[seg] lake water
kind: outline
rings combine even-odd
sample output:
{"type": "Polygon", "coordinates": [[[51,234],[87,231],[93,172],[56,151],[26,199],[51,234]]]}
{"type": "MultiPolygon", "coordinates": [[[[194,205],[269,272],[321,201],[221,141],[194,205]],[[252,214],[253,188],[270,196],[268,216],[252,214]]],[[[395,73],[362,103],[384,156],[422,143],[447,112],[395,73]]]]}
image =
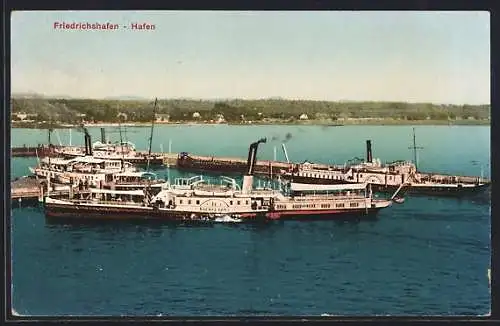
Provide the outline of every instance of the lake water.
{"type": "MultiPolygon", "coordinates": [[[[56,224],[46,222],[40,208],[14,208],[11,219],[13,307],[21,315],[161,315],[165,316],[238,315],[484,315],[490,311],[490,291],[488,287],[487,270],[490,264],[490,199],[487,193],[473,198],[438,198],[418,196],[407,198],[406,202],[381,211],[376,219],[305,222],[292,221],[257,224],[186,226],[157,223],[56,224]]],[[[331,127],[296,126],[161,126],[155,128],[153,151],[167,150],[171,139],[173,152],[187,151],[198,154],[246,157],[249,143],[266,136],[269,142],[259,147],[258,158],[272,159],[276,145],[278,160],[285,160],[279,144],[291,133],[286,145],[291,160],[341,164],[354,157],[365,157],[365,139],[372,139],[374,156],[384,161],[412,158],[412,126],[353,126],[331,127]]],[[[483,126],[416,126],[417,145],[424,147],[419,153],[419,169],[426,171],[471,175],[489,175],[490,147],[490,128],[483,126]]],[[[13,129],[12,146],[46,142],[47,130],[13,129]]],[[[150,128],[127,128],[126,138],[134,142],[139,149],[147,149],[150,128]]],[[[36,164],[36,159],[14,158],[11,164],[11,177],[29,174],[28,166],[36,164]]],[[[72,144],[83,144],[83,133],[72,131],[72,144]]],[[[69,130],[58,130],[62,143],[69,143],[69,130]]],[[[95,141],[101,136],[98,128],[88,128],[95,141]]],[[[111,133],[110,138],[118,141],[119,133],[111,133]]],[[[170,170],[171,178],[181,174],[170,170]]],[[[53,143],[59,142],[54,133],[53,143]]]]}

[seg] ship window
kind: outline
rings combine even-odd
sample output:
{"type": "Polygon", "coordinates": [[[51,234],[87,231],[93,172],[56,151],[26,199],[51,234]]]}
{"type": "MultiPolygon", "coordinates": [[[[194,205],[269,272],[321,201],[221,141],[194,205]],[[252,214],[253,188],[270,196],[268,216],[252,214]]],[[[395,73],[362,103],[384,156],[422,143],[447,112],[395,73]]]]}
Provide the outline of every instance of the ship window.
{"type": "Polygon", "coordinates": [[[233,205],[233,201],[231,199],[230,204],[231,205],[233,205]]]}
{"type": "Polygon", "coordinates": [[[358,207],[358,203],[350,203],[350,207],[358,207]]]}
{"type": "Polygon", "coordinates": [[[342,203],[338,203],[340,204],[336,204],[336,207],[344,207],[344,204],[342,203]]]}
{"type": "Polygon", "coordinates": [[[191,204],[191,200],[188,200],[188,204],[191,204]]]}
{"type": "Polygon", "coordinates": [[[183,204],[183,200],[180,200],[179,203],[182,204],[183,204]]]}
{"type": "Polygon", "coordinates": [[[240,205],[242,203],[239,201],[237,201],[237,205],[240,205]]]}
{"type": "Polygon", "coordinates": [[[199,200],[196,200],[196,203],[197,205],[201,203],[200,202],[199,200]]]}
{"type": "Polygon", "coordinates": [[[245,202],[245,203],[247,206],[249,202],[248,201],[247,199],[245,202]]]}

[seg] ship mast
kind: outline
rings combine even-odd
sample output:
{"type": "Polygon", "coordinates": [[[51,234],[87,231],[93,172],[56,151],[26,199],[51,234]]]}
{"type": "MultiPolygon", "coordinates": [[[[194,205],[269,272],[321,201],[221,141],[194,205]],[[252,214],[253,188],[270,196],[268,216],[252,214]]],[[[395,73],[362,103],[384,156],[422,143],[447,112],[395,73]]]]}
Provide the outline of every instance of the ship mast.
{"type": "Polygon", "coordinates": [[[151,127],[151,133],[149,139],[149,148],[147,162],[147,171],[149,171],[150,162],[152,146],[153,133],[154,129],[154,124],[156,117],[157,99],[158,98],[155,98],[155,102],[154,104],[152,120],[151,127]]]}
{"type": "Polygon", "coordinates": [[[51,154],[52,147],[51,140],[51,134],[53,130],[52,125],[52,117],[51,115],[49,121],[48,138],[48,142],[49,146],[48,151],[48,161],[49,167],[50,169],[51,164],[50,160],[52,152],[51,154]]]}
{"type": "Polygon", "coordinates": [[[49,127],[48,132],[48,162],[50,168],[51,164],[50,166],[51,163],[50,161],[51,155],[51,134],[52,130],[51,127],[49,127]]]}
{"type": "Polygon", "coordinates": [[[413,126],[413,146],[411,147],[409,147],[409,149],[413,149],[414,153],[414,162],[416,170],[417,172],[418,170],[418,164],[417,160],[418,160],[417,154],[417,150],[419,149],[423,149],[423,147],[416,146],[416,140],[415,129],[413,126]]]}
{"type": "Polygon", "coordinates": [[[122,173],[124,170],[124,158],[123,141],[122,135],[121,120],[121,115],[118,121],[119,127],[120,142],[122,158],[121,161],[121,167],[122,173]]]}

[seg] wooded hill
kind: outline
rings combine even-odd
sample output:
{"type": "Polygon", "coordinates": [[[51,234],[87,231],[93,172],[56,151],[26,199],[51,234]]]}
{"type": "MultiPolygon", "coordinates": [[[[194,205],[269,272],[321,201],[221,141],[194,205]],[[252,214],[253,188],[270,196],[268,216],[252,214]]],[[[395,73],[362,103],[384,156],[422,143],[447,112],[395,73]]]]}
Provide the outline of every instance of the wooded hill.
{"type": "MultiPolygon", "coordinates": [[[[334,120],[352,118],[389,118],[405,120],[445,120],[466,119],[487,120],[490,116],[490,105],[443,105],[427,103],[379,102],[338,102],[274,99],[250,100],[225,100],[215,101],[207,100],[167,99],[158,101],[156,114],[168,116],[170,121],[192,121],[199,120],[203,121],[215,119],[222,114],[227,122],[275,120],[292,121],[299,119],[302,114],[306,114],[309,120],[334,120]],[[199,113],[199,118],[192,118],[195,112],[199,113]]],[[[11,98],[12,120],[19,120],[15,113],[38,114],[31,119],[38,121],[58,121],[62,123],[78,123],[83,119],[87,121],[118,122],[121,117],[128,122],[146,122],[152,119],[154,101],[130,100],[61,99],[39,98],[15,98],[11,98]]]]}

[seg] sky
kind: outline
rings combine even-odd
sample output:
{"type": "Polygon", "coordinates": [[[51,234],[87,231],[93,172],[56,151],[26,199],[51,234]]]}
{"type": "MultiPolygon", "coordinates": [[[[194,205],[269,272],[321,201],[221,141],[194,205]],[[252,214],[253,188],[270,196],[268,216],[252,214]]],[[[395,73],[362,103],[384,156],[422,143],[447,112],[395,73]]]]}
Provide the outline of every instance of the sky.
{"type": "Polygon", "coordinates": [[[453,104],[490,104],[490,17],[487,11],[450,12],[314,11],[277,11],[271,12],[241,11],[19,11],[11,15],[11,89],[13,93],[30,92],[51,96],[98,98],[129,96],[149,98],[190,98],[209,99],[232,98],[248,99],[275,98],[338,101],[396,101],[453,104]],[[54,22],[119,24],[117,30],[88,30],[54,29],[54,22]],[[155,24],[155,30],[131,30],[132,23],[155,24]]]}

